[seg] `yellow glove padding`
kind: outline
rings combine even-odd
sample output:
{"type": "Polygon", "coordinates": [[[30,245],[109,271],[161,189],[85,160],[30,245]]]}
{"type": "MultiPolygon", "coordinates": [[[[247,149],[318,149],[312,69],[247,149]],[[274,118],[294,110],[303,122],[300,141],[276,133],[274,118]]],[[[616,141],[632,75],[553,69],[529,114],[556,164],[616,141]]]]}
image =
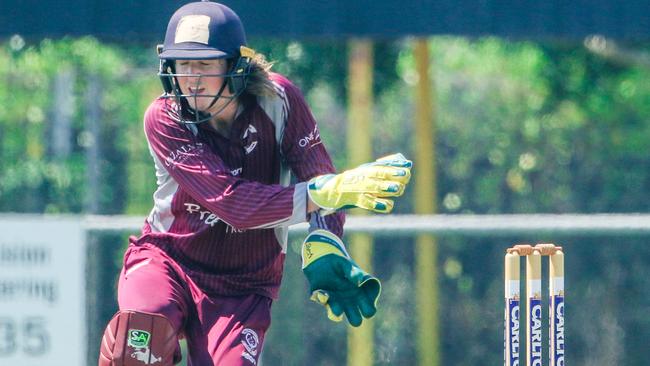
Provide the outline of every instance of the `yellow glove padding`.
{"type": "Polygon", "coordinates": [[[327,215],[339,209],[356,207],[380,213],[389,213],[392,209],[394,204],[392,200],[385,197],[397,197],[402,195],[410,179],[412,162],[404,157],[401,152],[378,159],[374,162],[365,164],[342,173],[317,176],[308,182],[308,194],[311,200],[322,209],[320,214],[327,215]]]}

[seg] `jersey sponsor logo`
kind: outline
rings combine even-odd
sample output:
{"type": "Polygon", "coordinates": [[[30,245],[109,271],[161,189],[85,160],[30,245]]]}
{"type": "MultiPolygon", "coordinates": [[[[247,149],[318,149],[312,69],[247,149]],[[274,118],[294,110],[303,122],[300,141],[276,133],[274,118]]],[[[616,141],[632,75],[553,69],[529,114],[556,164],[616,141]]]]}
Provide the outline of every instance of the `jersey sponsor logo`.
{"type": "Polygon", "coordinates": [[[198,214],[200,220],[204,221],[205,225],[210,225],[212,228],[216,224],[222,220],[218,216],[207,210],[203,210],[201,206],[197,204],[185,203],[186,211],[191,214],[198,214]]]}
{"type": "Polygon", "coordinates": [[[298,141],[298,144],[301,148],[312,147],[321,143],[319,129],[318,131],[318,126],[315,126],[314,130],[312,131],[306,136],[302,138],[298,141]]]}
{"type": "Polygon", "coordinates": [[[253,125],[249,125],[245,131],[243,137],[243,139],[246,139],[249,135],[250,134],[257,133],[257,132],[256,128],[253,125]]]}
{"type": "Polygon", "coordinates": [[[191,144],[187,144],[180,147],[175,150],[171,151],[169,155],[165,158],[165,163],[167,167],[172,167],[176,164],[180,164],[184,162],[189,158],[191,154],[201,154],[203,151],[203,143],[193,143],[191,144]]]}
{"type": "Polygon", "coordinates": [[[254,330],[248,328],[244,328],[241,333],[242,337],[241,342],[245,349],[242,353],[242,357],[243,357],[253,364],[256,365],[256,361],[255,357],[258,355],[259,338],[257,334],[254,330]]]}
{"type": "Polygon", "coordinates": [[[243,168],[242,167],[235,169],[231,170],[231,174],[234,176],[238,176],[239,175],[243,172],[243,168]]]}
{"type": "MultiPolygon", "coordinates": [[[[216,215],[208,210],[203,209],[200,205],[192,203],[184,203],[187,212],[191,215],[198,215],[199,220],[203,221],[207,225],[214,227],[218,223],[223,221],[216,215]]],[[[243,230],[237,229],[227,224],[226,233],[239,233],[245,231],[243,230]]]]}
{"type": "Polygon", "coordinates": [[[243,140],[245,145],[244,148],[247,155],[253,152],[256,147],[257,147],[258,143],[258,142],[253,135],[257,133],[256,129],[253,125],[249,125],[245,131],[243,136],[242,137],[243,140]]]}
{"type": "Polygon", "coordinates": [[[253,141],[252,143],[247,146],[244,147],[247,155],[253,152],[253,151],[256,147],[258,143],[257,141],[253,141]]]}

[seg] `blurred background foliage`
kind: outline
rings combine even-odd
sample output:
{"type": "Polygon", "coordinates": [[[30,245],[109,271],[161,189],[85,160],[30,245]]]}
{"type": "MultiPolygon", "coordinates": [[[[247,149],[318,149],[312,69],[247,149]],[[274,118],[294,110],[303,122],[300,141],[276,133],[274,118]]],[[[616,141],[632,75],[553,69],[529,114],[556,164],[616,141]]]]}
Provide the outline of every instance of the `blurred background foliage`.
{"type": "MultiPolygon", "coordinates": [[[[435,37],[430,41],[432,56],[431,71],[436,99],[431,101],[438,117],[436,139],[441,212],[504,213],[548,212],[627,212],[648,211],[650,200],[645,197],[650,185],[650,156],[647,152],[650,144],[650,65],[640,62],[613,60],[596,53],[582,44],[510,42],[495,38],[478,39],[435,37]]],[[[145,107],[161,92],[156,75],[157,67],[153,47],[105,45],[92,38],[48,40],[30,44],[16,35],[0,47],[0,79],[0,136],[1,140],[0,211],[11,212],[83,213],[88,210],[88,200],[96,200],[96,214],[145,214],[149,210],[154,182],[153,169],[140,124],[145,107]],[[99,145],[98,194],[89,195],[88,149],[99,145]],[[57,119],[70,120],[65,149],[56,148],[56,125],[50,122],[57,119]],[[89,131],[89,110],[95,103],[99,109],[99,132],[89,131]],[[99,87],[98,99],[89,99],[87,91],[92,82],[99,87]]],[[[276,63],[274,69],[289,76],[303,89],[320,124],[322,134],[338,168],[346,168],[345,136],[346,114],[346,42],[337,41],[290,42],[256,38],[250,43],[276,63]]],[[[413,115],[413,86],[417,79],[410,40],[376,42],[375,51],[375,108],[373,133],[375,156],[398,150],[410,153],[413,115]]],[[[411,212],[404,199],[399,208],[402,212],[411,212]]],[[[644,51],[649,46],[634,46],[644,51]]]]}
{"type": "MultiPolygon", "coordinates": [[[[431,37],[431,78],[436,92],[431,104],[437,117],[436,150],[440,213],[543,213],[648,212],[650,207],[650,44],[625,44],[611,53],[612,41],[594,38],[579,42],[532,42],[485,38],[431,37]]],[[[144,217],[151,208],[156,179],[142,129],[142,114],[151,100],[161,93],[153,45],[111,45],[89,38],[31,41],[15,36],[0,44],[0,212],[130,214],[144,217]]],[[[571,249],[567,255],[567,285],[573,290],[568,302],[567,346],[571,363],[595,365],[642,365],[650,336],[648,267],[650,259],[646,238],[547,238],[531,240],[557,240],[571,249]],[[594,311],[580,310],[581,303],[594,311]]],[[[505,247],[526,238],[477,238],[447,237],[440,240],[440,264],[442,291],[443,365],[498,365],[502,358],[502,255],[505,247]]],[[[250,44],[276,63],[274,69],[289,76],[302,88],[320,124],[321,134],[339,170],[347,167],[345,143],[346,115],[347,47],[344,41],[318,40],[299,42],[252,38],[250,44]]],[[[313,359],[326,366],[345,363],[345,327],[329,324],[318,306],[309,304],[296,255],[289,255],[282,298],[274,307],[275,317],[264,356],[266,364],[311,364],[313,359]]],[[[412,238],[378,238],[375,252],[375,270],[385,285],[376,326],[376,364],[415,364],[413,304],[412,238]]],[[[412,156],[415,73],[411,39],[375,42],[373,155],[377,156],[397,150],[412,156]]],[[[127,240],[110,235],[96,241],[116,248],[103,263],[105,275],[112,282],[119,270],[121,251],[127,240]]],[[[101,290],[108,301],[96,305],[107,320],[115,309],[114,286],[101,290]]],[[[396,213],[412,213],[412,196],[398,201],[396,213]]]]}

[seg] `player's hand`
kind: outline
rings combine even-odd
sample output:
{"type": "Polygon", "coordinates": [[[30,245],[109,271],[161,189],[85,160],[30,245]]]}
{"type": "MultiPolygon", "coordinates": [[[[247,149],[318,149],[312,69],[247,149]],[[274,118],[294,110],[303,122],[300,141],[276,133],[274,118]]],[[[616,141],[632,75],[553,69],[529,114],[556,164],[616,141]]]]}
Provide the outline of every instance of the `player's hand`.
{"type": "Polygon", "coordinates": [[[376,313],[378,300],[381,290],[381,285],[379,280],[363,271],[349,256],[341,240],[336,235],[325,230],[319,229],[310,233],[305,240],[302,247],[302,269],[310,285],[311,299],[316,302],[326,307],[328,318],[339,323],[345,314],[350,324],[356,327],[362,324],[362,318],[370,318],[376,313]]]}
{"type": "Polygon", "coordinates": [[[393,207],[393,201],[385,197],[397,197],[402,195],[410,179],[412,162],[404,157],[401,152],[378,159],[374,162],[361,165],[359,167],[336,174],[323,175],[312,178],[308,183],[308,192],[310,200],[321,208],[321,214],[326,215],[332,213],[338,209],[342,209],[356,207],[380,213],[389,213],[393,207]]]}

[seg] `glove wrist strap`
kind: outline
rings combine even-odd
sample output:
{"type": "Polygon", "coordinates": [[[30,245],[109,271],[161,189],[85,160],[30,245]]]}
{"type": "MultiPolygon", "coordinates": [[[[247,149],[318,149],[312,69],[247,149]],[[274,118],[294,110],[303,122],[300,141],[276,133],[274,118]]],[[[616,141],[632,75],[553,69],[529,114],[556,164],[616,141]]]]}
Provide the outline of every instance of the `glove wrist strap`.
{"type": "Polygon", "coordinates": [[[349,259],[350,257],[345,248],[344,244],[338,236],[326,230],[318,229],[312,232],[308,235],[303,243],[301,252],[302,258],[302,267],[303,269],[320,258],[329,255],[337,255],[349,259]]]}

